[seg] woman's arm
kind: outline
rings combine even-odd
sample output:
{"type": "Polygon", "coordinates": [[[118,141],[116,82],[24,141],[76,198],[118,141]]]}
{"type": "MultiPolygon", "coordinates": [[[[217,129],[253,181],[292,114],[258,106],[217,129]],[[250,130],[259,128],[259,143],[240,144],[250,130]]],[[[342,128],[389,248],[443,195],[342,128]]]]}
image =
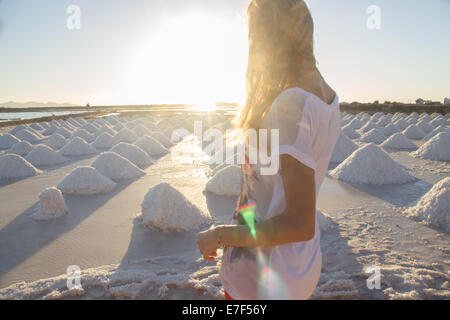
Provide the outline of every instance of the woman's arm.
{"type": "Polygon", "coordinates": [[[255,227],[255,237],[251,234],[249,227],[245,225],[233,226],[222,226],[214,227],[198,235],[198,242],[199,248],[206,260],[212,260],[215,255],[219,241],[224,246],[246,247],[263,246],[274,246],[294,242],[307,241],[313,238],[315,233],[315,185],[314,170],[305,165],[288,155],[281,155],[281,171],[286,200],[286,208],[284,212],[274,217],[256,224],[255,227]]]}

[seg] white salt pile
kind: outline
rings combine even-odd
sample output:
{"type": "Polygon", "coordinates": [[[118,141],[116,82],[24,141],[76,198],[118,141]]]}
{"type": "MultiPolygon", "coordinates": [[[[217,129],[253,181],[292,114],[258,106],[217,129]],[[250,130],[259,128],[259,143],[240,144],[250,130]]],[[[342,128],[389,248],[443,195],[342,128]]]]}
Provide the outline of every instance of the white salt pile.
{"type": "Polygon", "coordinates": [[[429,123],[431,127],[435,128],[441,125],[446,125],[447,123],[447,122],[445,118],[441,116],[437,116],[429,123]]]}
{"type": "Polygon", "coordinates": [[[68,194],[83,195],[102,194],[107,193],[111,191],[116,188],[116,183],[104,176],[96,169],[92,167],[87,166],[83,167],[79,167],[74,170],[69,174],[58,184],[57,188],[60,189],[63,193],[68,194]]]}
{"type": "Polygon", "coordinates": [[[133,143],[137,140],[137,136],[129,129],[127,128],[123,128],[125,129],[120,130],[115,136],[116,141],[120,142],[133,143]]]}
{"type": "Polygon", "coordinates": [[[399,128],[402,130],[406,129],[407,128],[409,124],[407,120],[403,119],[400,119],[394,122],[394,124],[399,128]]]}
{"type": "Polygon", "coordinates": [[[58,130],[58,126],[57,126],[53,124],[51,125],[47,128],[47,129],[42,132],[43,135],[48,136],[52,134],[57,130],[58,130]]]}
{"type": "Polygon", "coordinates": [[[450,132],[440,132],[434,137],[425,143],[416,151],[412,153],[413,156],[428,159],[442,161],[450,161],[450,132]]]}
{"type": "Polygon", "coordinates": [[[138,146],[122,142],[118,144],[111,149],[111,152],[114,152],[122,156],[127,159],[140,168],[144,169],[151,165],[153,162],[149,155],[144,151],[140,148],[138,146]]]}
{"type": "Polygon", "coordinates": [[[407,138],[404,134],[399,132],[393,135],[380,145],[381,147],[389,149],[406,150],[415,150],[418,148],[416,144],[407,138]]]}
{"type": "Polygon", "coordinates": [[[420,199],[416,206],[409,208],[405,213],[409,216],[422,221],[430,225],[444,228],[447,232],[450,231],[450,177],[448,177],[443,179],[434,185],[433,188],[420,199]]]}
{"type": "Polygon", "coordinates": [[[384,127],[391,123],[391,118],[388,116],[384,116],[382,117],[376,122],[376,126],[379,127],[384,127]]]}
{"type": "Polygon", "coordinates": [[[116,134],[116,132],[107,126],[106,127],[105,125],[101,127],[94,135],[96,138],[100,136],[103,133],[107,133],[111,135],[111,136],[115,136],[116,134]]]}
{"type": "Polygon", "coordinates": [[[239,195],[241,188],[241,169],[239,166],[231,165],[220,170],[210,179],[206,185],[205,190],[219,195],[234,196],[239,195]]]}
{"type": "Polygon", "coordinates": [[[41,172],[41,171],[37,169],[30,163],[20,156],[12,154],[7,154],[0,157],[0,178],[8,179],[23,178],[33,176],[41,172]]]}
{"type": "Polygon", "coordinates": [[[33,130],[31,129],[24,129],[19,131],[14,134],[16,138],[21,139],[19,140],[27,141],[31,143],[38,143],[36,142],[40,141],[40,137],[30,130],[33,130]]]}
{"type": "Polygon", "coordinates": [[[15,127],[9,131],[10,134],[15,135],[15,133],[16,133],[24,129],[26,129],[29,127],[27,126],[22,124],[20,125],[19,125],[15,127]]]}
{"type": "Polygon", "coordinates": [[[207,224],[212,220],[208,213],[203,212],[193,204],[179,191],[167,183],[161,183],[151,188],[150,188],[141,205],[142,209],[142,221],[145,226],[151,227],[167,231],[194,231],[207,224]]]}
{"type": "Polygon", "coordinates": [[[361,132],[365,133],[370,131],[371,130],[377,127],[376,122],[372,121],[367,122],[361,129],[361,132]]]}
{"type": "Polygon", "coordinates": [[[92,136],[89,132],[85,130],[80,128],[73,133],[72,137],[74,138],[78,137],[83,139],[85,141],[89,143],[93,142],[94,140],[94,136],[92,136]]]}
{"type": "Polygon", "coordinates": [[[153,131],[155,132],[151,132],[150,135],[151,136],[161,143],[164,147],[169,148],[172,146],[172,142],[161,132],[159,131],[153,131]]]}
{"type": "Polygon", "coordinates": [[[54,187],[43,190],[39,196],[40,200],[38,209],[32,217],[37,220],[48,220],[58,218],[67,214],[68,210],[63,197],[61,191],[54,187]]]}
{"type": "Polygon", "coordinates": [[[93,134],[99,129],[92,124],[90,123],[83,125],[82,128],[83,129],[90,133],[91,134],[93,134]]]}
{"type": "Polygon", "coordinates": [[[386,136],[382,133],[382,129],[380,128],[374,128],[365,134],[361,136],[360,141],[370,143],[374,143],[379,144],[386,140],[386,136]]]}
{"type": "Polygon", "coordinates": [[[55,133],[44,143],[48,146],[54,149],[54,150],[58,150],[63,147],[66,143],[66,139],[61,135],[57,133],[55,133]]]}
{"type": "Polygon", "coordinates": [[[426,120],[422,120],[418,122],[416,126],[424,132],[427,133],[431,132],[433,129],[433,127],[428,123],[430,122],[426,120]]]}
{"type": "Polygon", "coordinates": [[[70,140],[60,151],[63,155],[68,156],[79,156],[92,154],[97,152],[95,148],[88,144],[86,141],[79,137],[75,137],[70,140]]]}
{"type": "Polygon", "coordinates": [[[14,136],[10,134],[3,134],[5,135],[0,135],[0,150],[3,150],[11,148],[13,145],[19,142],[20,142],[20,140],[14,136]]]}
{"type": "Polygon", "coordinates": [[[72,135],[72,133],[68,130],[65,128],[59,127],[61,128],[59,128],[52,134],[59,134],[63,136],[63,137],[67,139],[71,137],[72,135]]]}
{"type": "Polygon", "coordinates": [[[381,132],[387,137],[389,137],[395,133],[399,132],[401,130],[394,124],[388,124],[387,126],[383,128],[381,132]]]}
{"type": "Polygon", "coordinates": [[[444,126],[440,126],[436,128],[433,131],[426,135],[423,139],[425,141],[427,141],[436,136],[438,133],[443,132],[450,132],[450,127],[444,126]]]}
{"type": "Polygon", "coordinates": [[[105,132],[101,134],[97,137],[97,138],[91,145],[97,149],[108,149],[112,147],[117,144],[117,140],[110,134],[105,132]]]}
{"type": "Polygon", "coordinates": [[[157,156],[166,154],[169,152],[162,144],[152,137],[147,135],[145,135],[136,142],[135,145],[136,145],[146,152],[149,156],[157,156]]]}
{"type": "Polygon", "coordinates": [[[33,150],[33,146],[28,142],[26,141],[22,141],[13,145],[7,152],[10,154],[16,154],[21,156],[25,156],[30,152],[33,150]]]}
{"type": "Polygon", "coordinates": [[[39,131],[43,130],[43,127],[38,123],[33,123],[29,126],[35,130],[39,131]]]}
{"type": "Polygon", "coordinates": [[[353,129],[351,125],[349,124],[342,128],[341,132],[347,136],[348,138],[352,139],[356,139],[360,137],[361,135],[353,129]]]}
{"type": "Polygon", "coordinates": [[[141,137],[145,135],[149,135],[150,134],[150,130],[147,129],[144,125],[140,124],[141,125],[136,126],[133,130],[135,134],[139,137],[141,137]]]}
{"type": "Polygon", "coordinates": [[[348,125],[354,129],[360,129],[365,123],[366,122],[357,118],[356,118],[352,120],[348,125]]]}
{"type": "Polygon", "coordinates": [[[35,166],[47,166],[61,164],[67,161],[67,159],[46,145],[38,145],[27,155],[25,159],[35,166]]]}
{"type": "Polygon", "coordinates": [[[345,135],[341,133],[337,141],[334,149],[332,154],[330,162],[335,163],[339,163],[343,161],[349,156],[357,149],[358,149],[358,146],[354,143],[345,135]]]}
{"type": "Polygon", "coordinates": [[[415,125],[414,124],[410,124],[403,132],[403,134],[405,134],[409,139],[418,140],[419,140],[425,137],[426,133],[415,125]]]}
{"type": "Polygon", "coordinates": [[[389,184],[400,184],[414,181],[416,178],[410,174],[399,164],[389,157],[389,155],[376,145],[372,143],[363,146],[356,151],[336,168],[329,173],[331,177],[352,183],[380,185],[389,184]]]}
{"type": "Polygon", "coordinates": [[[101,174],[113,180],[128,179],[136,178],[146,174],[140,169],[127,159],[113,152],[104,152],[98,156],[96,160],[92,163],[92,167],[96,168],[101,174]]]}

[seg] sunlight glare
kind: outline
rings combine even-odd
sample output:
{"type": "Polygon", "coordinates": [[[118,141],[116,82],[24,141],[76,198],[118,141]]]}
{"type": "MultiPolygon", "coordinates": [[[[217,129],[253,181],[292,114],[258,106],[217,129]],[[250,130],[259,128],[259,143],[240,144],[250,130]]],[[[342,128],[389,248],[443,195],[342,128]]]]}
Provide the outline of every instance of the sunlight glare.
{"type": "Polygon", "coordinates": [[[134,104],[159,103],[200,103],[206,105],[211,105],[216,101],[223,101],[242,102],[245,92],[245,71],[247,60],[247,33],[245,28],[239,20],[229,21],[218,18],[199,15],[189,15],[191,16],[167,18],[135,54],[132,59],[127,84],[126,99],[134,104]]]}

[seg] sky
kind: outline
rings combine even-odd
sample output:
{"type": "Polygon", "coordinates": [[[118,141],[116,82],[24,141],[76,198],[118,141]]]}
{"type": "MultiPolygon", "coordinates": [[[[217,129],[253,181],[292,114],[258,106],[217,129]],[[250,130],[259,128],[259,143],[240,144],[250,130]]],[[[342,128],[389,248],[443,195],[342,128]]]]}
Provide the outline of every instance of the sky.
{"type": "MultiPolygon", "coordinates": [[[[235,101],[241,103],[245,100],[245,75],[247,52],[246,9],[250,0],[4,0],[0,0],[0,101],[50,101],[97,105],[178,103],[209,103],[215,101],[235,101]],[[67,12],[70,5],[76,5],[80,10],[79,28],[71,29],[67,26],[68,20],[73,23],[73,12],[67,12]]],[[[419,98],[441,101],[450,94],[450,40],[450,0],[308,0],[315,24],[315,51],[321,73],[339,95],[341,101],[371,102],[375,100],[409,102],[419,98]],[[379,16],[367,11],[372,4],[379,8],[379,16]],[[368,20],[379,22],[379,28],[368,28],[368,20]]]]}

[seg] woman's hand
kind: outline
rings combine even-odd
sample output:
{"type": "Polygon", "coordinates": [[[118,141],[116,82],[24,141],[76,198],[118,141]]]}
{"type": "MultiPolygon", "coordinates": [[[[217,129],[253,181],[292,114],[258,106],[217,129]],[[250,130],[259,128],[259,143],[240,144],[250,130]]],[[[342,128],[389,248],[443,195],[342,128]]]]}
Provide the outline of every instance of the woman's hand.
{"type": "Polygon", "coordinates": [[[216,227],[213,227],[205,231],[198,233],[197,238],[197,244],[199,249],[202,254],[204,259],[208,261],[214,261],[217,255],[218,243],[218,236],[216,227]]]}

